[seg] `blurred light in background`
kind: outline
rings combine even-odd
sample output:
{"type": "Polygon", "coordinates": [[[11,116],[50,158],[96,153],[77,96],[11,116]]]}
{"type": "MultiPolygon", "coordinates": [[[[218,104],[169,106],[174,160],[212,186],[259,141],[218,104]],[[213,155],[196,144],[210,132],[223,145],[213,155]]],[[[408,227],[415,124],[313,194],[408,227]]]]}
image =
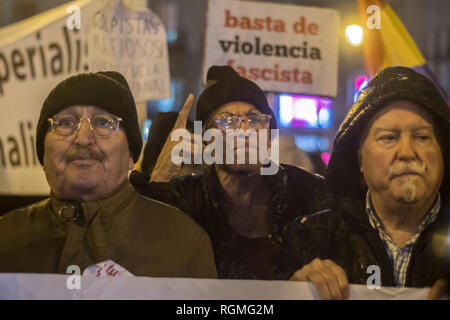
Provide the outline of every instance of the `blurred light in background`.
{"type": "Polygon", "coordinates": [[[356,77],[354,83],[354,92],[353,101],[354,103],[357,99],[362,89],[363,90],[368,84],[368,78],[366,75],[363,75],[356,77]]]}
{"type": "Polygon", "coordinates": [[[284,94],[279,96],[279,119],[281,127],[290,128],[308,128],[317,129],[330,127],[332,119],[332,100],[328,98],[299,95],[290,95],[284,94]]]}
{"type": "Polygon", "coordinates": [[[144,121],[142,131],[142,136],[145,143],[148,138],[149,132],[152,122],[152,120],[150,119],[148,119],[144,121]]]}
{"type": "Polygon", "coordinates": [[[328,165],[330,158],[330,153],[328,152],[322,152],[321,155],[321,159],[324,164],[328,166],[328,165]]]}
{"type": "Polygon", "coordinates": [[[363,30],[361,26],[357,25],[348,25],[345,30],[345,34],[347,42],[351,45],[354,46],[359,46],[362,44],[363,36],[363,30]]]}
{"type": "Polygon", "coordinates": [[[178,34],[176,30],[168,29],[167,31],[166,29],[166,34],[167,42],[170,44],[176,42],[177,38],[178,38],[178,34]]]}
{"type": "Polygon", "coordinates": [[[180,19],[179,15],[180,7],[176,2],[172,1],[162,1],[160,2],[156,2],[152,7],[154,11],[160,18],[163,22],[166,30],[166,35],[167,41],[169,45],[175,43],[178,38],[178,34],[180,19]]]}
{"type": "Polygon", "coordinates": [[[170,82],[171,88],[171,98],[150,101],[146,104],[151,107],[149,108],[154,108],[156,104],[157,111],[161,112],[163,112],[180,111],[176,109],[175,103],[175,99],[177,96],[181,96],[181,93],[183,89],[183,81],[179,79],[174,79],[172,78],[170,82]]]}
{"type": "Polygon", "coordinates": [[[172,94],[172,97],[167,99],[162,99],[158,101],[158,111],[161,112],[168,112],[172,111],[173,107],[173,105],[174,99],[172,94]]]}
{"type": "Polygon", "coordinates": [[[328,138],[324,137],[320,137],[313,135],[301,135],[303,136],[297,135],[299,136],[295,136],[295,142],[296,146],[303,150],[307,152],[324,151],[328,151],[329,146],[329,142],[328,138]]]}
{"type": "Polygon", "coordinates": [[[294,115],[293,102],[293,97],[291,96],[285,95],[281,95],[279,98],[279,120],[282,126],[286,127],[289,126],[292,120],[294,115]]]}
{"type": "Polygon", "coordinates": [[[319,123],[319,127],[324,128],[329,128],[331,124],[331,119],[332,99],[323,98],[321,100],[320,98],[321,106],[318,116],[319,123]]]}
{"type": "Polygon", "coordinates": [[[315,128],[318,127],[318,118],[316,102],[314,99],[306,98],[295,99],[294,106],[294,120],[306,121],[306,126],[315,128]]]}

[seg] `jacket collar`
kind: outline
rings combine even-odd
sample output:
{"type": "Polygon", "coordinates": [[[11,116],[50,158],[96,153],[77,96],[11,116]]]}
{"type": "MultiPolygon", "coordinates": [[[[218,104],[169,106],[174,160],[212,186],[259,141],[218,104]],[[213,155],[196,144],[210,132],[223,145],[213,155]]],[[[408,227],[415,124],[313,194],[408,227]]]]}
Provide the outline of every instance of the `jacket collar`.
{"type": "MultiPolygon", "coordinates": [[[[361,230],[364,232],[372,228],[370,224],[369,218],[366,212],[366,198],[335,197],[338,199],[337,206],[335,209],[342,212],[348,223],[361,230]]],[[[440,218],[435,221],[446,221],[450,222],[450,198],[442,195],[441,202],[441,210],[442,214],[439,214],[440,218]]]]}
{"type": "Polygon", "coordinates": [[[89,224],[94,218],[98,212],[102,212],[102,221],[108,223],[111,221],[123,211],[122,209],[128,205],[133,194],[136,192],[127,179],[120,184],[110,193],[98,199],[81,202],[68,200],[59,198],[51,191],[50,204],[51,210],[56,216],[59,222],[68,222],[73,221],[80,225],[89,224]]]}

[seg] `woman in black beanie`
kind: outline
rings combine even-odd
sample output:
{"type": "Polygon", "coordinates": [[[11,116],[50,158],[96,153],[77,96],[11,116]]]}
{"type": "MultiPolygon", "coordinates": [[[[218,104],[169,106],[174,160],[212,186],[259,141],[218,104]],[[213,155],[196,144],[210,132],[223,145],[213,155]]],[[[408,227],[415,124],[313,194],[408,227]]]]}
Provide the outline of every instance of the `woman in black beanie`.
{"type": "MultiPolygon", "coordinates": [[[[297,167],[280,164],[276,173],[272,175],[260,175],[260,164],[221,164],[215,163],[207,166],[204,175],[173,178],[179,168],[170,158],[172,149],[179,141],[172,142],[168,139],[150,179],[148,175],[133,172],[130,178],[135,187],[145,195],[172,204],[187,213],[208,232],[213,244],[219,278],[249,279],[286,279],[285,275],[279,273],[280,265],[284,263],[280,258],[280,252],[284,245],[284,227],[295,218],[305,216],[328,207],[328,199],[322,178],[297,167]]],[[[220,129],[256,128],[258,130],[277,129],[277,122],[264,93],[255,83],[242,77],[229,66],[213,66],[208,70],[206,87],[198,98],[196,113],[196,120],[202,121],[203,131],[211,128],[220,129]]],[[[184,128],[193,100],[191,95],[186,102],[173,129],[184,128]]]]}

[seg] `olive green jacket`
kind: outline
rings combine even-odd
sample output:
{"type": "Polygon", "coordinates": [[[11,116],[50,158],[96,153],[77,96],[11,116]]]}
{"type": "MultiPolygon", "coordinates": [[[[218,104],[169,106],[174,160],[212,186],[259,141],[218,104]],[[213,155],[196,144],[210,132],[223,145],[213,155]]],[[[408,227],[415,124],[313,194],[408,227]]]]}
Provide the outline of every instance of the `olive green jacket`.
{"type": "Polygon", "coordinates": [[[108,259],[113,260],[136,276],[206,278],[216,278],[217,274],[210,239],[203,229],[184,213],[170,206],[138,194],[127,180],[110,194],[99,200],[74,203],[59,200],[53,195],[49,198],[26,207],[11,211],[0,217],[0,272],[33,273],[66,273],[69,265],[78,265],[82,272],[86,267],[108,259]]]}

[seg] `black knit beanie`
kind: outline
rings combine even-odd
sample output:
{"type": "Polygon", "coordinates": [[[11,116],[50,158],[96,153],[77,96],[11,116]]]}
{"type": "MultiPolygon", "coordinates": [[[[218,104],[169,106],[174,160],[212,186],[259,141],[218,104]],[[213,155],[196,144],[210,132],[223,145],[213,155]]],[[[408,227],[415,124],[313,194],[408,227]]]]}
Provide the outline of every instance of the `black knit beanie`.
{"type": "Polygon", "coordinates": [[[196,110],[196,120],[201,120],[204,126],[212,113],[224,104],[235,101],[241,101],[249,103],[258,109],[261,113],[272,116],[270,123],[270,129],[277,129],[277,122],[274,114],[268,103],[264,92],[253,82],[241,76],[232,68],[228,66],[213,66],[208,69],[206,86],[198,98],[196,110]]]}
{"type": "Polygon", "coordinates": [[[36,133],[36,148],[39,161],[43,166],[44,148],[44,139],[49,127],[49,123],[48,119],[64,109],[76,105],[85,105],[98,107],[123,119],[121,123],[125,131],[127,138],[130,152],[135,163],[139,158],[143,143],[140,131],[136,107],[135,102],[126,79],[120,73],[113,71],[104,71],[106,72],[88,73],[84,73],[73,76],[59,83],[50,93],[46,99],[41,110],[36,133]]]}
{"type": "Polygon", "coordinates": [[[436,132],[441,139],[440,143],[443,155],[445,168],[443,182],[441,187],[442,195],[447,197],[450,193],[450,109],[445,100],[440,94],[433,82],[423,75],[410,68],[397,66],[399,67],[389,67],[382,70],[370,81],[367,87],[363,90],[343,121],[334,139],[333,148],[326,175],[326,184],[335,194],[359,199],[363,201],[366,192],[361,185],[362,177],[360,171],[358,154],[360,138],[374,115],[394,101],[399,100],[408,100],[417,104],[433,117],[436,132]]]}

